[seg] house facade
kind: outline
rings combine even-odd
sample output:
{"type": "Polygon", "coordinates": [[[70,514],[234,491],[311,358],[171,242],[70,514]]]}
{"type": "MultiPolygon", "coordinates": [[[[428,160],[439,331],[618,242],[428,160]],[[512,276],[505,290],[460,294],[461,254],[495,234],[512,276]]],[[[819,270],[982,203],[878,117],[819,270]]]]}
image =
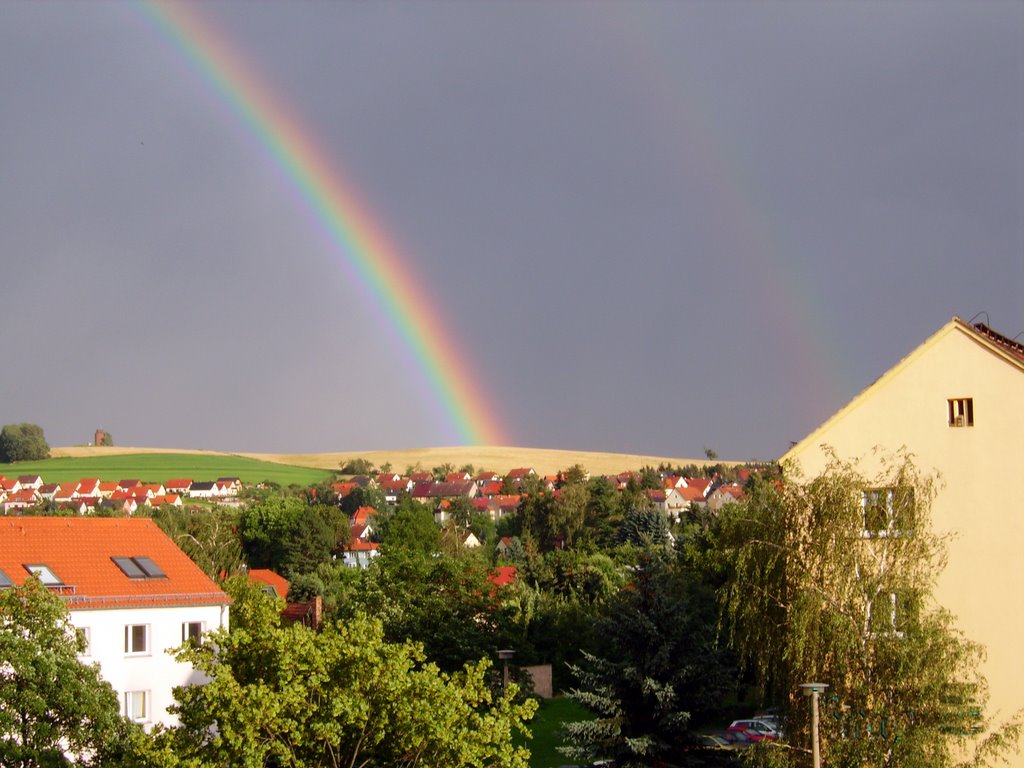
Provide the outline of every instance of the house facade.
{"type": "MultiPolygon", "coordinates": [[[[982,667],[991,691],[987,713],[996,724],[1024,706],[1024,667],[1018,650],[1024,633],[1024,599],[1017,587],[1024,583],[1024,489],[1018,479],[1024,460],[1024,346],[980,324],[973,325],[955,317],[782,457],[783,464],[795,463],[805,477],[814,477],[824,469],[828,460],[824,447],[831,447],[842,460],[857,460],[868,477],[881,469],[880,458],[906,447],[919,471],[938,474],[937,494],[932,505],[932,521],[937,533],[949,535],[948,562],[936,586],[936,600],[953,613],[967,637],[984,645],[988,655],[982,667]]],[[[1024,768],[1024,756],[1016,755],[1010,764],[1024,768]]]]}
{"type": "Polygon", "coordinates": [[[148,727],[156,724],[175,725],[178,720],[166,710],[174,703],[173,687],[204,682],[203,676],[186,663],[179,662],[167,652],[189,641],[200,642],[203,633],[227,626],[230,599],[149,519],[100,518],[20,517],[0,521],[0,572],[7,578],[1,582],[19,585],[32,573],[67,602],[71,623],[82,633],[88,647],[81,661],[99,665],[101,675],[116,690],[123,714],[148,727]]]}

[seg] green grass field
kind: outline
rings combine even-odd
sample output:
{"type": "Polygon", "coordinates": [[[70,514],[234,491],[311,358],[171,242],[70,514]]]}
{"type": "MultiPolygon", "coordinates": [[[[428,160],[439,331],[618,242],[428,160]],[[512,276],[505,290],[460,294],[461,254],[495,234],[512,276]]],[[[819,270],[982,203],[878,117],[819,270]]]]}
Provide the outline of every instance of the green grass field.
{"type": "Polygon", "coordinates": [[[560,734],[563,722],[587,719],[593,716],[587,710],[569,699],[561,696],[556,698],[542,701],[540,707],[530,725],[532,736],[527,745],[531,751],[530,768],[553,768],[573,763],[571,759],[557,751],[557,747],[564,743],[560,734]]]}
{"type": "Polygon", "coordinates": [[[68,482],[86,478],[97,478],[107,481],[136,478],[146,482],[162,483],[175,478],[187,478],[197,481],[211,481],[221,477],[239,477],[246,485],[269,481],[285,486],[294,484],[306,486],[320,482],[331,477],[333,473],[328,470],[288,465],[229,455],[177,454],[146,453],[74,458],[57,458],[40,461],[0,464],[0,474],[9,478],[38,473],[46,483],[68,482]]]}

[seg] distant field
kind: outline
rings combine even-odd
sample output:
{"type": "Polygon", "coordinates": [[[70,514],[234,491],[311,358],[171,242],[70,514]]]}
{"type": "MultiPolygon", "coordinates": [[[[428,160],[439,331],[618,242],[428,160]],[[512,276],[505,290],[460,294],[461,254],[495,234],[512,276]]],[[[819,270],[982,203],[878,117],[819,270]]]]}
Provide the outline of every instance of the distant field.
{"type": "Polygon", "coordinates": [[[310,485],[328,478],[333,474],[325,469],[266,461],[238,455],[192,452],[168,452],[122,453],[107,449],[55,449],[51,452],[55,457],[48,460],[13,464],[0,464],[0,474],[10,477],[29,474],[40,474],[46,482],[68,482],[85,478],[98,478],[104,480],[139,479],[145,482],[163,482],[176,478],[187,478],[199,481],[210,481],[222,477],[239,477],[243,482],[251,484],[270,481],[285,485],[293,484],[310,485]],[[66,453],[74,453],[79,455],[69,457],[66,453]]]}
{"type": "MultiPolygon", "coordinates": [[[[353,451],[312,454],[268,454],[252,453],[226,454],[207,451],[121,447],[103,448],[79,446],[51,449],[54,457],[69,457],[79,460],[102,459],[109,462],[123,455],[132,455],[132,464],[158,456],[152,466],[161,467],[171,457],[203,467],[205,461],[259,461],[284,471],[289,467],[296,467],[308,472],[319,472],[318,479],[354,458],[365,458],[378,466],[390,463],[393,471],[402,472],[408,467],[419,465],[425,470],[448,463],[458,468],[471,463],[476,470],[486,470],[505,474],[515,467],[533,467],[540,475],[549,475],[579,463],[593,474],[609,474],[640,469],[645,466],[696,464],[700,466],[711,463],[704,459],[663,457],[659,456],[529,448],[481,446],[368,451],[353,451]]],[[[223,474],[248,478],[242,472],[226,470],[223,474]]],[[[0,473],[12,474],[14,470],[6,470],[0,464],[0,473]]]]}
{"type": "Polygon", "coordinates": [[[337,468],[345,461],[361,457],[370,460],[378,467],[388,461],[394,471],[400,472],[418,463],[426,470],[448,463],[458,468],[471,463],[475,468],[505,474],[515,467],[533,467],[540,475],[549,475],[579,463],[593,474],[609,474],[640,469],[645,466],[657,466],[662,463],[673,465],[695,464],[699,466],[711,463],[703,459],[661,457],[657,456],[532,448],[467,446],[459,447],[377,451],[356,451],[316,454],[244,454],[256,458],[283,463],[294,463],[312,467],[337,468]]]}

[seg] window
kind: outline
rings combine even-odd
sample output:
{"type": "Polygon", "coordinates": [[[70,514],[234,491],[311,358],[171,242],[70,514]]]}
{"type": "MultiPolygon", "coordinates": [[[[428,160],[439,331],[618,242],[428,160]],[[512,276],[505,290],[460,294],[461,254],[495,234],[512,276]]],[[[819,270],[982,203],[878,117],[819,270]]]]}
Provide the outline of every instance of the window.
{"type": "Polygon", "coordinates": [[[83,643],[83,649],[80,654],[83,656],[91,656],[91,637],[90,628],[86,627],[78,627],[77,632],[83,643]]]}
{"type": "Polygon", "coordinates": [[[24,568],[30,573],[37,577],[43,585],[50,586],[58,586],[63,584],[62,580],[47,566],[42,564],[24,564],[24,568]]]}
{"type": "Polygon", "coordinates": [[[126,625],[125,630],[125,654],[145,654],[149,652],[148,641],[148,625],[142,624],[137,625],[126,625]]]}
{"type": "Polygon", "coordinates": [[[13,582],[7,574],[0,569],[0,589],[12,587],[13,586],[13,582]]]}
{"type": "Polygon", "coordinates": [[[868,596],[867,609],[867,627],[869,636],[874,637],[890,635],[902,638],[909,625],[912,606],[912,600],[910,595],[893,592],[883,591],[876,594],[873,599],[868,596]]]}
{"type": "Polygon", "coordinates": [[[146,722],[149,718],[149,698],[148,691],[129,691],[125,693],[125,716],[136,722],[146,722]]]}
{"type": "Polygon", "coordinates": [[[201,639],[203,631],[203,622],[187,622],[182,624],[182,642],[193,645],[197,645],[201,644],[201,639]]]}
{"type": "Polygon", "coordinates": [[[948,423],[950,427],[972,427],[974,423],[973,400],[972,398],[947,399],[948,415],[948,423]]]}
{"type": "Polygon", "coordinates": [[[118,566],[125,575],[132,579],[166,578],[166,574],[149,557],[141,556],[129,557],[122,556],[110,558],[118,566]]]}
{"type": "Polygon", "coordinates": [[[862,537],[867,538],[903,536],[912,532],[914,523],[914,491],[912,487],[899,486],[895,487],[868,489],[863,491],[861,500],[863,523],[862,537]]]}

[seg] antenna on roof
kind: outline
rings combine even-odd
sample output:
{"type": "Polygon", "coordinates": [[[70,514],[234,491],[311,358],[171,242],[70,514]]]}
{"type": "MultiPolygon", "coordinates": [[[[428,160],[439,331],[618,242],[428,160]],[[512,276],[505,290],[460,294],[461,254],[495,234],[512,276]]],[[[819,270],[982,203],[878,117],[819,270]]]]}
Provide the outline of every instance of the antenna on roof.
{"type": "Polygon", "coordinates": [[[985,320],[985,326],[991,326],[990,318],[986,311],[978,311],[968,322],[968,324],[973,325],[975,324],[975,320],[984,314],[985,320]]]}

